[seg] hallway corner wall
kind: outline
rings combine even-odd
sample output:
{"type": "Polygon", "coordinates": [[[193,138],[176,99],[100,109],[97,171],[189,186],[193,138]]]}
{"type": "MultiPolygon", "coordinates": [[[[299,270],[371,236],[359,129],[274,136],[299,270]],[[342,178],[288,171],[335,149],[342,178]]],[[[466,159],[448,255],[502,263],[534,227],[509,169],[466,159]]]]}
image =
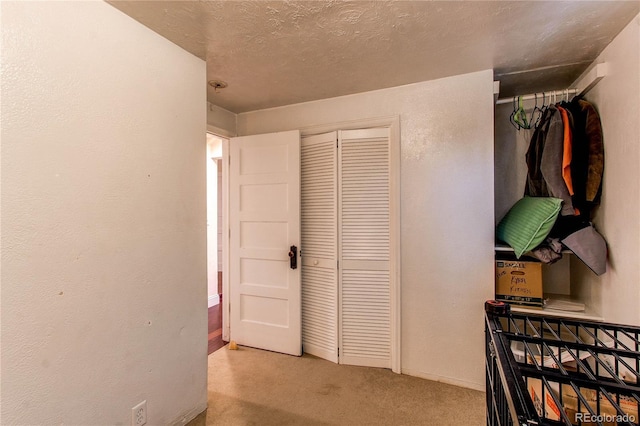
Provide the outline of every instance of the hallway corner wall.
{"type": "Polygon", "coordinates": [[[132,408],[142,401],[147,401],[147,424],[184,424],[207,407],[207,356],[205,188],[205,63],[104,2],[2,2],[2,159],[2,307],[2,424],[131,424],[132,408]]]}

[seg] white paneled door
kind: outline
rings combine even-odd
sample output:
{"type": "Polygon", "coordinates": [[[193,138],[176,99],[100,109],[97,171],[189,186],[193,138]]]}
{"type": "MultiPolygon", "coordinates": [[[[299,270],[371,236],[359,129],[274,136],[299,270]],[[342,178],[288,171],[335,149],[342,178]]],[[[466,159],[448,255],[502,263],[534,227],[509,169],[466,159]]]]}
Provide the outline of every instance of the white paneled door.
{"type": "Polygon", "coordinates": [[[301,267],[298,253],[293,253],[292,246],[300,248],[300,135],[298,131],[233,138],[230,142],[230,190],[229,194],[230,254],[230,338],[239,344],[298,356],[302,354],[301,329],[301,267]]]}

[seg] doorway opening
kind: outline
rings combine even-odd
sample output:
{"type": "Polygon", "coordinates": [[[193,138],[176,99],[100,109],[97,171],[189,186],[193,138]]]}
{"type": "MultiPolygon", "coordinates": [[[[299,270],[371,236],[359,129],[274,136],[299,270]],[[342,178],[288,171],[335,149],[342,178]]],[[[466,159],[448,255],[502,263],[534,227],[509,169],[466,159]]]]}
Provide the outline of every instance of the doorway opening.
{"type": "Polygon", "coordinates": [[[225,342],[222,337],[222,310],[223,248],[222,230],[223,226],[223,165],[222,158],[223,146],[226,139],[211,133],[207,133],[206,161],[207,179],[206,183],[207,193],[207,267],[208,297],[208,355],[224,346],[225,342]]]}

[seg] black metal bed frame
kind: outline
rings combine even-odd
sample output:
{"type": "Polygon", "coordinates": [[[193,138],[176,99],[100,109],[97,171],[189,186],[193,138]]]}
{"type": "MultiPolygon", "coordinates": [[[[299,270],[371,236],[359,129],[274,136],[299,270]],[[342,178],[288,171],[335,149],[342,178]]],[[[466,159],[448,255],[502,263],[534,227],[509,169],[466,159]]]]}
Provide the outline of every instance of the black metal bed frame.
{"type": "Polygon", "coordinates": [[[489,307],[485,316],[486,354],[486,384],[487,426],[515,425],[520,426],[539,425],[544,426],[567,425],[638,425],[640,404],[640,327],[546,316],[514,313],[510,312],[495,313],[489,307]]]}

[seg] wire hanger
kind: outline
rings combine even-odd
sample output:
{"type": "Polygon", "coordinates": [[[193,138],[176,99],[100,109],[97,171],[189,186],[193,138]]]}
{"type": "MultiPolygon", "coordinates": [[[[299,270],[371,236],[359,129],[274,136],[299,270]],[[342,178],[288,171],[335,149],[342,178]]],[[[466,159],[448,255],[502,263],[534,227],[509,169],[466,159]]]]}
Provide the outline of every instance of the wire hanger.
{"type": "Polygon", "coordinates": [[[542,109],[538,105],[538,100],[537,93],[534,94],[535,100],[535,105],[532,111],[531,116],[530,123],[530,127],[537,128],[539,124],[544,113],[545,104],[544,106],[545,99],[545,95],[543,91],[542,96],[543,97],[542,104],[542,109]]]}
{"type": "Polygon", "coordinates": [[[513,109],[510,115],[509,120],[512,125],[519,131],[521,128],[519,124],[514,120],[514,116],[515,116],[517,110],[516,97],[514,97],[513,100],[513,109]]]}
{"type": "Polygon", "coordinates": [[[526,112],[523,106],[523,100],[521,96],[518,96],[518,101],[517,108],[514,112],[513,117],[513,121],[518,124],[519,127],[525,129],[530,129],[532,124],[528,121],[526,112]]]}
{"type": "Polygon", "coordinates": [[[536,114],[537,104],[537,93],[534,93],[534,97],[535,101],[534,107],[531,112],[531,115],[529,119],[529,123],[531,124],[535,122],[534,117],[535,112],[536,114]]]}

